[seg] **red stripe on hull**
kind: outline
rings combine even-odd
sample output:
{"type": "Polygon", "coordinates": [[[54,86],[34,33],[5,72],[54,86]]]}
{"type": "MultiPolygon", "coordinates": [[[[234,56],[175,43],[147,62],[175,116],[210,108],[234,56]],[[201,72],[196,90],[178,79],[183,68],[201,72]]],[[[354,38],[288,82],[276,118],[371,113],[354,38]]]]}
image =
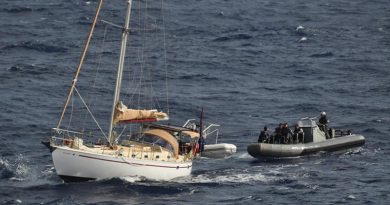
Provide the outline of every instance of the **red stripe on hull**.
{"type": "Polygon", "coordinates": [[[156,167],[167,168],[172,168],[176,169],[181,168],[189,168],[193,166],[186,166],[182,167],[178,166],[174,167],[170,166],[152,165],[143,164],[137,163],[132,163],[120,161],[117,161],[105,159],[98,158],[84,155],[78,155],[81,157],[93,159],[105,161],[120,163],[135,165],[146,166],[156,167]]]}

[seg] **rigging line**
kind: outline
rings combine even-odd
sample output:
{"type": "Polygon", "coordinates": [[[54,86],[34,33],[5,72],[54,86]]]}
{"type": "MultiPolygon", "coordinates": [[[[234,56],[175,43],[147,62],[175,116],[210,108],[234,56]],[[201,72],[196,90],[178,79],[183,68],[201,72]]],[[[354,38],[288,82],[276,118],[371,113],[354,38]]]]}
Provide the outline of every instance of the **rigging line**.
{"type": "MultiPolygon", "coordinates": [[[[150,68],[149,71],[149,76],[150,92],[150,108],[151,110],[154,106],[153,107],[154,102],[153,102],[154,100],[153,95],[154,97],[153,89],[153,85],[152,81],[153,83],[152,76],[152,68],[150,68]]],[[[157,106],[156,107],[157,109],[157,106]]]]}
{"type": "MultiPolygon", "coordinates": [[[[135,93],[137,92],[136,81],[136,69],[130,69],[129,68],[130,72],[128,72],[129,78],[129,85],[126,91],[126,95],[125,95],[123,100],[129,102],[128,105],[128,106],[133,107],[132,102],[131,102],[134,96],[135,95],[130,93],[135,93]]],[[[138,23],[140,26],[141,18],[141,2],[139,2],[138,5],[138,23]]],[[[131,67],[130,62],[130,57],[129,59],[128,57],[127,62],[128,67],[131,67]]],[[[137,53],[137,62],[141,62],[139,60],[138,51],[136,51],[137,53]]],[[[137,15],[137,13],[133,13],[132,15],[137,15]]],[[[132,66],[135,67],[135,66],[136,65],[132,66]]]]}
{"type": "Polygon", "coordinates": [[[129,136],[128,134],[129,138],[128,138],[130,141],[132,134],[132,126],[130,126],[129,129],[129,136]]]}
{"type": "MultiPolygon", "coordinates": [[[[95,75],[93,81],[92,88],[87,94],[87,102],[91,101],[90,105],[92,102],[96,100],[97,96],[93,97],[90,97],[92,92],[95,91],[96,91],[96,84],[98,75],[101,67],[101,63],[103,54],[103,49],[105,45],[106,38],[108,27],[108,25],[106,25],[104,31],[102,42],[102,46],[100,48],[99,52],[100,54],[97,60],[97,65],[95,71],[95,75]]],[[[83,123],[82,126],[84,130],[85,123],[86,125],[87,112],[85,112],[83,123]]]]}
{"type": "MultiPolygon", "coordinates": [[[[134,107],[136,107],[140,108],[141,95],[142,89],[143,72],[144,64],[144,54],[146,26],[147,18],[147,0],[145,3],[145,10],[144,15],[140,15],[143,13],[139,12],[139,17],[138,19],[140,27],[143,21],[144,27],[142,34],[142,44],[141,48],[138,49],[137,54],[137,60],[139,63],[140,67],[140,71],[138,81],[138,83],[134,75],[134,78],[135,88],[133,89],[133,93],[130,98],[135,100],[134,101],[134,107]],[[136,95],[137,94],[138,94],[138,98],[136,98],[137,100],[134,99],[136,95]]],[[[143,11],[142,10],[142,6],[141,1],[138,5],[139,7],[139,11],[143,11]]],[[[134,70],[134,74],[135,74],[135,68],[134,70]]]]}
{"type": "MultiPolygon", "coordinates": [[[[145,61],[144,63],[144,67],[146,74],[146,76],[148,76],[147,80],[149,80],[148,86],[145,81],[145,94],[148,94],[149,100],[149,105],[151,109],[154,108],[161,108],[161,107],[157,98],[155,95],[156,92],[154,91],[152,75],[153,71],[153,65],[149,66],[148,65],[145,61]]],[[[156,26],[154,30],[157,30],[158,23],[157,20],[154,20],[154,25],[156,26]]],[[[146,29],[147,25],[147,20],[144,25],[144,30],[148,30],[146,29]]],[[[153,40],[157,40],[157,34],[156,34],[152,36],[156,39],[153,40]]],[[[155,61],[155,63],[157,67],[157,63],[155,61]]],[[[146,9],[147,11],[147,8],[146,9]]]]}
{"type": "Polygon", "coordinates": [[[153,71],[152,66],[147,69],[149,77],[149,84],[150,88],[149,92],[150,102],[150,109],[158,108],[162,108],[161,107],[158,100],[157,96],[157,92],[155,92],[153,84],[153,81],[152,76],[153,78],[152,71],[153,71]]]}
{"type": "Polygon", "coordinates": [[[116,142],[118,142],[120,138],[123,134],[127,127],[128,126],[124,126],[122,130],[118,136],[117,135],[116,142]]]}
{"type": "Polygon", "coordinates": [[[69,130],[72,120],[74,108],[74,99],[73,92],[71,98],[72,98],[71,107],[71,112],[69,122],[67,128],[67,130],[69,130]]]}
{"type": "Polygon", "coordinates": [[[141,101],[141,93],[143,86],[142,87],[143,82],[144,68],[141,64],[140,78],[139,81],[138,99],[138,103],[137,104],[139,110],[141,106],[140,107],[141,101]]]}
{"type": "MultiPolygon", "coordinates": [[[[148,71],[147,56],[145,53],[145,52],[147,45],[147,40],[146,42],[147,37],[145,36],[152,36],[145,32],[144,31],[143,41],[143,45],[142,50],[143,54],[142,69],[141,75],[143,82],[143,89],[144,91],[143,96],[145,106],[147,106],[148,89],[147,80],[148,82],[148,71]]],[[[148,0],[146,0],[145,3],[145,13],[143,29],[145,29],[146,30],[148,22],[148,0]]],[[[150,79],[150,76],[149,77],[150,79]]]]}
{"type": "Polygon", "coordinates": [[[161,13],[162,17],[163,31],[163,35],[164,53],[164,59],[165,77],[166,95],[167,113],[169,117],[170,108],[169,107],[169,94],[168,79],[168,75],[167,60],[166,43],[166,36],[165,25],[164,8],[164,0],[161,0],[161,13]]]}
{"type": "Polygon", "coordinates": [[[108,21],[102,20],[101,21],[102,23],[113,26],[113,27],[123,29],[123,27],[114,23],[108,21]]]}
{"type": "MultiPolygon", "coordinates": [[[[131,107],[133,106],[131,100],[133,98],[133,94],[130,94],[136,92],[136,88],[137,89],[135,84],[136,80],[136,69],[134,69],[136,67],[134,64],[133,69],[130,69],[129,70],[128,75],[129,81],[128,79],[128,84],[124,98],[124,102],[128,102],[128,106],[131,107]]],[[[130,62],[130,57],[129,59],[128,57],[127,62],[128,67],[131,67],[130,62]]],[[[139,62],[139,58],[137,56],[137,61],[135,62],[139,62]]],[[[134,48],[136,48],[135,46],[134,48]]]]}
{"type": "Polygon", "coordinates": [[[80,98],[82,102],[90,114],[92,118],[95,122],[98,127],[103,135],[107,140],[109,140],[108,137],[107,137],[102,129],[94,116],[87,105],[79,92],[76,87],[74,89],[80,98]]]}
{"type": "MultiPolygon", "coordinates": [[[[142,41],[141,53],[140,72],[139,84],[138,97],[138,102],[137,104],[139,110],[140,108],[142,84],[143,80],[143,75],[145,64],[145,53],[144,55],[145,47],[145,33],[147,32],[143,32],[142,41]]],[[[145,9],[143,23],[144,29],[146,28],[147,20],[147,5],[148,1],[145,1],[145,9]]]]}
{"type": "MultiPolygon", "coordinates": [[[[163,109],[162,108],[162,106],[161,106],[159,101],[158,101],[157,97],[153,98],[150,100],[155,101],[156,107],[157,108],[163,109]]],[[[154,95],[154,93],[158,93],[156,92],[155,92],[154,88],[151,84],[151,94],[154,95]]]]}
{"type": "MultiPolygon", "coordinates": [[[[142,47],[137,49],[137,59],[139,63],[140,69],[142,68],[142,59],[143,61],[142,54],[142,47]]],[[[139,8],[137,9],[139,10],[138,15],[139,26],[141,29],[142,21],[142,7],[141,0],[138,5],[139,8]]],[[[134,95],[133,93],[132,99],[135,98],[136,93],[140,90],[142,89],[138,81],[138,84],[136,78],[134,78],[135,79],[134,81],[136,89],[134,91],[134,95]]],[[[137,103],[134,99],[134,101],[135,107],[137,103]]],[[[144,34],[144,32],[142,32],[142,37],[144,34]]],[[[138,77],[140,78],[142,76],[138,77]]],[[[139,81],[139,78],[138,80],[139,81]]]]}
{"type": "Polygon", "coordinates": [[[103,0],[99,0],[99,2],[96,11],[93,21],[93,22],[90,28],[86,42],[85,41],[83,52],[80,58],[80,59],[77,70],[72,81],[72,83],[69,89],[68,95],[66,101],[65,101],[63,110],[61,114],[61,116],[57,125],[57,130],[60,126],[62,121],[68,105],[70,98],[71,94],[72,94],[74,89],[77,82],[78,77],[88,49],[90,41],[92,37],[93,33],[100,11],[103,0]]]}

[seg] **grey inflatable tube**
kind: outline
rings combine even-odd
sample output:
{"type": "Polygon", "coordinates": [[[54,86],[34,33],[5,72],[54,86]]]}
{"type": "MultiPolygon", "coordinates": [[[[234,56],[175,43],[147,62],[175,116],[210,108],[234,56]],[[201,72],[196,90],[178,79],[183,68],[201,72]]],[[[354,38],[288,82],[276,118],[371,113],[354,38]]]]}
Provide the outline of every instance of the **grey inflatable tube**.
{"type": "Polygon", "coordinates": [[[271,157],[293,157],[305,155],[310,154],[321,151],[333,151],[355,147],[362,146],[365,142],[364,136],[360,135],[348,135],[340,137],[329,139],[319,142],[314,142],[302,144],[278,144],[256,143],[250,144],[247,148],[247,152],[252,156],[256,158],[271,157]]]}

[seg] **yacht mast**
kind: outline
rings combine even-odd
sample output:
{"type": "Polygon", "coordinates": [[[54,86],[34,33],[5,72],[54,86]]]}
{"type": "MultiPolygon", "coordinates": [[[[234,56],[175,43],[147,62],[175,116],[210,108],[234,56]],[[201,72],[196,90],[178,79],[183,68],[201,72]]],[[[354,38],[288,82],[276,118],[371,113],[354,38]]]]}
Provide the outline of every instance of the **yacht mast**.
{"type": "Polygon", "coordinates": [[[125,57],[127,43],[127,39],[129,31],[129,25],[130,21],[131,11],[132,0],[128,0],[127,13],[124,28],[122,34],[122,38],[120,54],[119,63],[117,73],[117,77],[116,84],[113,101],[112,109],[109,127],[109,135],[108,133],[109,141],[109,145],[113,145],[115,141],[115,136],[113,136],[113,128],[115,109],[117,104],[118,104],[120,96],[121,85],[122,81],[122,76],[125,57]]]}

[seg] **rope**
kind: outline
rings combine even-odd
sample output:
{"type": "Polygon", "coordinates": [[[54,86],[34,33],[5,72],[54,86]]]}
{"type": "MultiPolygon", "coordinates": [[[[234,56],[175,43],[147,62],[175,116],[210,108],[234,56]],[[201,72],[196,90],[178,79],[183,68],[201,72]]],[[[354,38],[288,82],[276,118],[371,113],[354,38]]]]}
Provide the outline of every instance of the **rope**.
{"type": "MultiPolygon", "coordinates": [[[[106,37],[107,33],[108,25],[106,25],[104,31],[103,37],[101,45],[99,52],[100,54],[97,60],[96,64],[97,64],[93,81],[92,88],[87,94],[87,102],[91,102],[90,104],[95,101],[96,101],[97,97],[98,96],[92,97],[91,98],[91,94],[95,89],[96,91],[96,84],[98,75],[101,67],[101,63],[103,54],[103,49],[105,45],[106,37]]],[[[89,113],[85,112],[83,123],[81,127],[84,129],[86,122],[87,114],[89,113]]]]}
{"type": "MultiPolygon", "coordinates": [[[[143,81],[144,76],[145,60],[145,55],[144,50],[145,52],[146,36],[146,32],[143,32],[142,40],[141,57],[141,63],[140,78],[139,82],[140,88],[138,91],[138,104],[137,102],[138,109],[140,109],[141,99],[141,93],[143,81]]],[[[143,26],[145,30],[147,25],[147,21],[148,11],[147,13],[148,5],[148,1],[145,1],[145,6],[144,19],[143,26]]]]}
{"type": "Polygon", "coordinates": [[[71,105],[71,110],[69,122],[67,128],[67,130],[69,130],[71,123],[73,115],[74,107],[74,103],[73,92],[71,95],[72,100],[71,105]]]}
{"type": "Polygon", "coordinates": [[[94,116],[87,105],[79,92],[76,87],[74,89],[80,98],[82,102],[88,111],[92,118],[95,122],[98,127],[103,135],[107,140],[109,140],[108,138],[102,129],[94,116]]]}
{"type": "Polygon", "coordinates": [[[103,0],[99,0],[99,2],[96,11],[93,21],[93,22],[90,28],[87,39],[84,45],[83,52],[80,58],[79,64],[75,74],[68,92],[68,95],[64,104],[64,107],[59,120],[57,124],[57,130],[60,126],[62,121],[68,105],[70,98],[72,93],[75,88],[80,71],[87,53],[91,38],[92,38],[93,33],[100,11],[103,0]]]}
{"type": "Polygon", "coordinates": [[[116,140],[116,144],[118,142],[120,138],[123,134],[127,127],[128,126],[124,126],[121,132],[117,137],[116,140]]]}
{"type": "Polygon", "coordinates": [[[166,39],[165,26],[164,9],[164,0],[161,0],[161,12],[163,28],[163,34],[164,52],[164,59],[165,75],[166,93],[167,113],[169,117],[170,108],[169,107],[169,95],[168,78],[167,60],[166,49],[166,39]]]}
{"type": "MultiPolygon", "coordinates": [[[[138,11],[144,11],[137,14],[138,18],[137,20],[140,27],[139,31],[142,31],[141,40],[141,44],[138,48],[136,52],[137,54],[137,58],[136,62],[139,63],[139,69],[130,69],[133,71],[129,73],[129,86],[126,91],[127,92],[126,99],[127,105],[136,108],[141,109],[141,102],[145,106],[147,106],[151,109],[160,109],[162,108],[159,101],[157,96],[158,94],[154,88],[153,83],[152,77],[153,72],[153,68],[147,66],[145,51],[147,47],[146,44],[150,41],[147,41],[147,37],[148,25],[148,1],[145,1],[143,6],[139,1],[138,7],[138,11]]],[[[165,85],[167,88],[167,109],[169,114],[169,106],[168,81],[168,76],[166,55],[165,28],[164,31],[163,35],[164,51],[164,57],[165,79],[165,85]]],[[[152,34],[156,39],[157,34],[154,35],[152,34]]],[[[161,2],[161,6],[163,6],[163,2],[161,2]]],[[[157,27],[153,29],[157,30],[157,27]]],[[[166,25],[163,23],[164,27],[166,25]]],[[[154,23],[157,25],[157,22],[154,23]]]]}

